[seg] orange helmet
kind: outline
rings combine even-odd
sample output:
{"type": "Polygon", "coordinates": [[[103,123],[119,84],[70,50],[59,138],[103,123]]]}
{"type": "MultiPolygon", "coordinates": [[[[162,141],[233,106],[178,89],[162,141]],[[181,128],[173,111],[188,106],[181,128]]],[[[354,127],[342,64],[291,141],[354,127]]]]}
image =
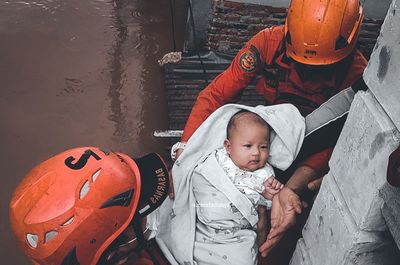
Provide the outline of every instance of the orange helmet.
{"type": "Polygon", "coordinates": [[[145,216],[159,206],[168,194],[169,181],[167,168],[159,155],[153,153],[134,160],[128,156],[120,153],[106,152],[94,147],[84,147],[69,150],[55,156],[40,164],[30,171],[17,188],[10,203],[10,217],[12,228],[22,248],[35,264],[47,265],[88,264],[96,264],[102,253],[131,222],[134,216],[145,216]]]}
{"type": "Polygon", "coordinates": [[[288,10],[285,26],[286,51],[288,56],[300,63],[311,65],[325,65],[337,62],[348,56],[352,51],[356,44],[359,31],[363,17],[363,9],[358,0],[292,0],[288,10]]]}

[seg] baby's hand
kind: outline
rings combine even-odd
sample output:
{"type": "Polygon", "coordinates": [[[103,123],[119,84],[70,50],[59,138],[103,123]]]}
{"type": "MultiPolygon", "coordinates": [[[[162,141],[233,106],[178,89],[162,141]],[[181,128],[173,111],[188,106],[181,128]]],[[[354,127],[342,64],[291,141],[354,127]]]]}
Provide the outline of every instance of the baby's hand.
{"type": "Polygon", "coordinates": [[[277,179],[273,177],[269,177],[264,183],[264,186],[265,188],[263,192],[263,196],[267,199],[270,200],[282,189],[284,185],[277,180],[277,179]]]}

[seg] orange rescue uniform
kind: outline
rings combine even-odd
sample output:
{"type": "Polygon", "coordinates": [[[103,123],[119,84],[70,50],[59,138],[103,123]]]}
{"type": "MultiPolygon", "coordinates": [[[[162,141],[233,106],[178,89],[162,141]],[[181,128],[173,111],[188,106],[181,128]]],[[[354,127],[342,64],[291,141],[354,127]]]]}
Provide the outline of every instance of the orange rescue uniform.
{"type": "MultiPolygon", "coordinates": [[[[312,79],[303,81],[301,72],[295,62],[285,55],[284,26],[277,26],[262,30],[251,39],[238,53],[228,68],[214,79],[199,95],[186,124],[181,140],[186,142],[200,125],[211,113],[224,104],[235,102],[240,96],[243,89],[249,85],[255,77],[261,75],[261,78],[257,80],[256,88],[264,97],[267,105],[273,104],[288,103],[295,105],[304,117],[338,92],[350,86],[360,79],[367,64],[366,60],[359,50],[355,49],[352,54],[340,62],[327,67],[335,67],[330,75],[311,73],[312,79]]],[[[321,174],[325,173],[328,169],[328,162],[333,148],[331,148],[313,155],[302,162],[302,165],[308,165],[321,174]]]]}

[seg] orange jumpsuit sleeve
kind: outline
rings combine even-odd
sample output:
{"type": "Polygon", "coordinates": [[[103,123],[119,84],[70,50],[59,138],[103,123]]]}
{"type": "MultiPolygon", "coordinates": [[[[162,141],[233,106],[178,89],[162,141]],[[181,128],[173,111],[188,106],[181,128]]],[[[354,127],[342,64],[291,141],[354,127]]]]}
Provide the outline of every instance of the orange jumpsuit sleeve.
{"type": "Polygon", "coordinates": [[[261,70],[265,58],[264,57],[263,51],[265,51],[266,39],[269,33],[269,29],[265,29],[254,36],[237,54],[228,68],[220,74],[203,90],[199,94],[186,123],[181,140],[186,142],[207,117],[218,108],[227,103],[235,101],[241,94],[243,90],[261,70]]]}
{"type": "Polygon", "coordinates": [[[308,166],[315,170],[318,176],[320,177],[327,173],[329,169],[328,163],[330,158],[333,151],[333,146],[332,148],[328,148],[324,150],[314,154],[310,156],[300,163],[299,166],[308,166]]]}

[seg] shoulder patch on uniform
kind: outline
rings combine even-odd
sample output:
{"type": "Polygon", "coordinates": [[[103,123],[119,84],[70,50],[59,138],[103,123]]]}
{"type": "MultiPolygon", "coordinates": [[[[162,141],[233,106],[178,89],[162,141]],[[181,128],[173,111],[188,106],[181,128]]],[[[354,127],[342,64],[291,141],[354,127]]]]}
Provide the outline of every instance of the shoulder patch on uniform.
{"type": "Polygon", "coordinates": [[[253,51],[246,51],[240,56],[239,63],[240,68],[244,70],[245,72],[250,73],[255,71],[256,70],[257,62],[257,58],[253,51]]]}

